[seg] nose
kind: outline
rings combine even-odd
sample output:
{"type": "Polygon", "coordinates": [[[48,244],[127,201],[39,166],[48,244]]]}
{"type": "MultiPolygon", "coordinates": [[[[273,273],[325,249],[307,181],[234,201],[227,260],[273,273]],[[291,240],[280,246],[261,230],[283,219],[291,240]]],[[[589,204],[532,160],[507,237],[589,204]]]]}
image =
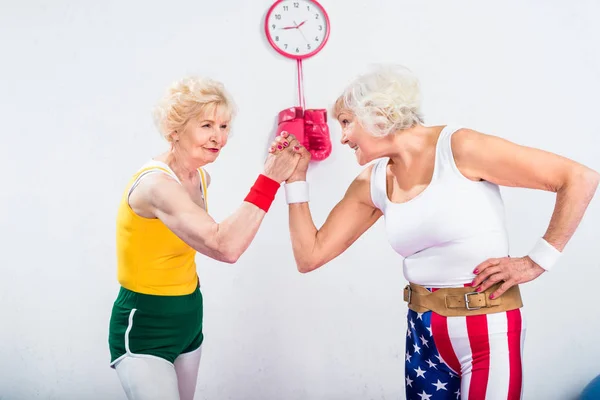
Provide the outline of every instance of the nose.
{"type": "Polygon", "coordinates": [[[210,141],[220,146],[222,143],[225,135],[223,132],[219,131],[217,131],[211,136],[210,141]]]}
{"type": "Polygon", "coordinates": [[[346,135],[347,134],[342,133],[341,141],[340,139],[342,145],[344,145],[348,143],[349,141],[346,135]]]}

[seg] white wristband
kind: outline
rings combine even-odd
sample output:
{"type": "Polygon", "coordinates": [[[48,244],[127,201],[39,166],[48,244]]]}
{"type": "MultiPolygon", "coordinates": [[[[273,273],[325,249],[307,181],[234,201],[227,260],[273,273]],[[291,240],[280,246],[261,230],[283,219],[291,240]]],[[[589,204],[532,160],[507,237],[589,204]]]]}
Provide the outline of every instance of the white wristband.
{"type": "Polygon", "coordinates": [[[307,181],[296,181],[291,183],[287,183],[284,185],[287,204],[300,203],[309,201],[309,187],[307,181]]]}
{"type": "Polygon", "coordinates": [[[535,245],[531,250],[528,255],[534,262],[547,271],[551,270],[556,263],[559,259],[562,253],[542,238],[539,238],[535,245]]]}

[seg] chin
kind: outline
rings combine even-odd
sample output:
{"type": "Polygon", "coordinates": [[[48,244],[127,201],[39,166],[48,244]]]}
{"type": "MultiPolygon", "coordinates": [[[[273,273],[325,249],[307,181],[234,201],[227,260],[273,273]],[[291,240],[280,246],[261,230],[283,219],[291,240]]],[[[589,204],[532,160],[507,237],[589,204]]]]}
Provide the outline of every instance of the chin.
{"type": "Polygon", "coordinates": [[[217,159],[219,154],[215,154],[214,156],[210,157],[206,157],[204,158],[204,162],[208,164],[209,163],[215,162],[217,159]]]}
{"type": "Polygon", "coordinates": [[[193,159],[195,164],[200,166],[212,163],[215,161],[216,161],[217,156],[210,157],[210,156],[203,155],[203,156],[194,157],[193,159]]]}
{"type": "Polygon", "coordinates": [[[197,153],[197,158],[206,161],[211,162],[216,160],[221,153],[221,151],[214,153],[204,149],[197,153]]]}
{"type": "Polygon", "coordinates": [[[355,154],[357,162],[360,166],[363,166],[367,164],[374,159],[371,157],[365,156],[360,149],[355,153],[355,154]]]}

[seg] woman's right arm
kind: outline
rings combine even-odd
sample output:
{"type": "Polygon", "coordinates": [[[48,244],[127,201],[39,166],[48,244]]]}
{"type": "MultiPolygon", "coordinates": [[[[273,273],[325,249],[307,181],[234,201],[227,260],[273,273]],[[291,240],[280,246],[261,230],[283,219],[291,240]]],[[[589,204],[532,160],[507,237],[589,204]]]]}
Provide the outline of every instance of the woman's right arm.
{"type": "Polygon", "coordinates": [[[303,273],[315,270],[333,259],[342,253],[348,248],[383,215],[380,210],[376,208],[372,202],[370,192],[370,181],[372,166],[363,171],[350,185],[341,201],[335,206],[321,228],[317,229],[313,222],[308,203],[289,204],[290,232],[294,255],[298,270],[303,273]]]}
{"type": "Polygon", "coordinates": [[[172,179],[162,174],[155,174],[144,179],[145,185],[139,184],[135,191],[142,190],[138,195],[144,198],[151,214],[162,221],[173,233],[197,251],[216,260],[228,263],[235,263],[238,259],[249,246],[255,236],[266,213],[264,210],[246,201],[231,215],[220,223],[215,222],[206,211],[193,202],[183,187],[172,179]]]}
{"type": "Polygon", "coordinates": [[[291,136],[289,146],[278,154],[270,154],[265,163],[265,173],[257,181],[240,207],[231,215],[220,223],[215,222],[204,209],[194,203],[184,188],[171,178],[163,174],[152,174],[141,181],[132,194],[136,199],[136,203],[141,205],[145,213],[159,219],[177,236],[197,251],[211,258],[228,263],[235,263],[246,250],[253,240],[281,182],[289,177],[298,163],[300,156],[292,147],[298,142],[291,136]]]}

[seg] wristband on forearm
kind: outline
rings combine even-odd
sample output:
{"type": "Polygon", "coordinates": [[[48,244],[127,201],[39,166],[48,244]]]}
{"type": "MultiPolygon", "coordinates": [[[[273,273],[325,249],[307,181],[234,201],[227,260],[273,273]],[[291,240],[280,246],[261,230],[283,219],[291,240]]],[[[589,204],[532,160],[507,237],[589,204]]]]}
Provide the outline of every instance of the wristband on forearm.
{"type": "Polygon", "coordinates": [[[528,255],[531,260],[547,271],[551,270],[554,265],[556,264],[562,254],[562,253],[542,238],[539,238],[535,245],[530,251],[528,255]]]}
{"type": "Polygon", "coordinates": [[[309,187],[307,181],[297,181],[293,182],[284,184],[287,204],[309,202],[309,187]]]}
{"type": "Polygon", "coordinates": [[[268,211],[280,186],[280,184],[274,180],[262,174],[260,174],[251,188],[248,194],[244,200],[245,201],[255,205],[266,212],[268,211]]]}

